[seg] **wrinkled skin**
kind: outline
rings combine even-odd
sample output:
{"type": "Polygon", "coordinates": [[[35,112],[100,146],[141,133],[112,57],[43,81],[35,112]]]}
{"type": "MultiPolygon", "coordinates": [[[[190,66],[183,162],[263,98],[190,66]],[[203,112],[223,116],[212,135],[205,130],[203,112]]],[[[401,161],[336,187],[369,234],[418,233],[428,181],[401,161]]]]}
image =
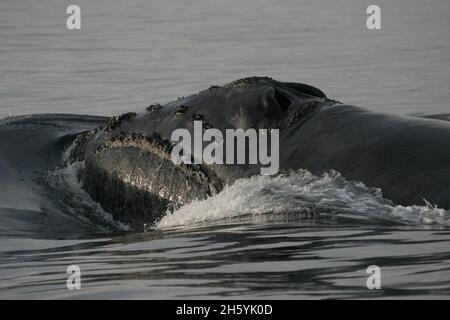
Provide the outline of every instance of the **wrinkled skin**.
{"type": "Polygon", "coordinates": [[[333,168],[348,179],[362,181],[368,186],[381,188],[385,197],[403,205],[424,204],[423,199],[444,208],[450,209],[450,122],[437,120],[379,114],[355,106],[345,105],[327,98],[320,90],[304,84],[279,82],[271,79],[254,77],[238,80],[222,87],[215,87],[161,106],[152,104],[147,110],[137,114],[131,113],[112,119],[108,125],[99,129],[79,136],[71,151],[72,160],[86,160],[86,168],[82,174],[85,188],[104,208],[113,214],[115,218],[135,226],[155,223],[170,206],[185,203],[220,192],[224,185],[243,177],[259,174],[259,165],[188,165],[176,166],[170,161],[171,135],[176,128],[186,128],[193,134],[193,119],[201,119],[207,128],[216,128],[222,131],[235,128],[248,129],[280,129],[280,169],[307,169],[316,175],[333,168]]]}

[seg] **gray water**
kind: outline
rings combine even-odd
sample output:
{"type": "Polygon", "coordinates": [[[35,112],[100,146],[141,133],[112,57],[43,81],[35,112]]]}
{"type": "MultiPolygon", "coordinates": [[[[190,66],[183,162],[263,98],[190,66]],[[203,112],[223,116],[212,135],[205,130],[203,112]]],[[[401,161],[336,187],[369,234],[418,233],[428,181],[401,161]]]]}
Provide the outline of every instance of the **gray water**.
{"type": "MultiPolygon", "coordinates": [[[[303,0],[159,1],[77,0],[82,12],[82,30],[67,31],[65,9],[72,1],[42,0],[1,0],[0,8],[0,117],[41,113],[65,113],[109,115],[142,109],[154,102],[166,102],[208,87],[251,75],[267,75],[282,81],[306,82],[323,90],[330,98],[382,112],[405,115],[449,113],[450,53],[449,0],[376,1],[382,11],[382,30],[368,31],[365,26],[367,2],[354,0],[336,1],[312,1],[303,0]]],[[[342,212],[298,217],[265,214],[259,204],[275,208],[281,206],[278,196],[270,193],[269,182],[261,181],[253,188],[260,191],[251,198],[236,199],[243,186],[235,186],[229,198],[223,196],[182,210],[187,221],[174,216],[168,225],[145,233],[135,234],[97,226],[76,217],[78,207],[55,213],[38,208],[32,178],[12,169],[1,173],[0,223],[0,298],[374,298],[447,298],[450,292],[450,234],[448,213],[430,208],[397,208],[374,200],[376,210],[366,207],[369,191],[361,190],[361,196],[351,200],[352,213],[342,206],[343,199],[325,188],[322,197],[330,196],[342,212]],[[82,290],[66,289],[66,267],[73,263],[82,269],[82,290]],[[373,264],[380,266],[382,273],[382,290],[368,290],[366,268],[373,264]]],[[[29,139],[12,141],[0,129],[0,147],[20,146],[29,139]]],[[[288,194],[281,202],[300,206],[296,194],[288,194]]]]}

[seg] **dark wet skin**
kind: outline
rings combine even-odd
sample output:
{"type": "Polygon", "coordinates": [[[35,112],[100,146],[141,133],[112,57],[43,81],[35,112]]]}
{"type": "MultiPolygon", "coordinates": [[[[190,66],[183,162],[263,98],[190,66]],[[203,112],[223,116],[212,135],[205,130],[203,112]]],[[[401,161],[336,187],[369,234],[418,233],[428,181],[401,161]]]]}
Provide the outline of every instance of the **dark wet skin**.
{"type": "Polygon", "coordinates": [[[443,208],[450,208],[450,123],[445,121],[379,114],[362,108],[344,104],[328,99],[322,91],[304,84],[279,82],[269,78],[258,78],[254,77],[238,80],[222,87],[215,86],[188,97],[174,101],[162,106],[155,104],[137,114],[131,113],[112,119],[108,125],[79,138],[73,156],[76,160],[86,160],[85,187],[88,192],[118,219],[136,226],[152,224],[165,214],[167,208],[174,204],[182,204],[220,192],[224,185],[243,177],[259,174],[259,165],[202,165],[176,166],[170,161],[171,135],[176,128],[186,128],[193,134],[193,120],[201,120],[206,128],[217,128],[223,132],[227,129],[280,129],[280,170],[307,169],[316,175],[328,170],[336,170],[349,180],[361,181],[371,187],[380,187],[386,198],[403,205],[424,204],[424,199],[443,208]]]}

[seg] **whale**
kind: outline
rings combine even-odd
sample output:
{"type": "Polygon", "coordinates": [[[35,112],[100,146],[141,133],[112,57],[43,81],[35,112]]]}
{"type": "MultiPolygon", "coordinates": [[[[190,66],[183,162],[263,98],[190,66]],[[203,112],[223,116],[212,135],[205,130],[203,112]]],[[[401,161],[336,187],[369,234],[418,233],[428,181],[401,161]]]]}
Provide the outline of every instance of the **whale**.
{"type": "Polygon", "coordinates": [[[154,103],[139,112],[129,112],[111,118],[99,127],[79,133],[65,152],[68,163],[83,162],[84,166],[79,173],[85,191],[116,219],[134,227],[151,226],[169,212],[186,203],[202,200],[221,192],[224,187],[240,179],[259,174],[261,164],[175,164],[170,157],[175,144],[170,138],[175,129],[183,128],[194,133],[194,121],[202,121],[204,129],[277,129],[279,133],[279,166],[282,173],[303,169],[318,175],[331,170],[337,171],[347,179],[362,182],[367,186],[381,189],[384,197],[400,205],[422,205],[426,202],[450,210],[450,123],[445,117],[425,118],[385,114],[330,99],[319,89],[303,83],[283,82],[267,77],[248,77],[220,86],[215,85],[199,92],[164,104],[154,103]]]}

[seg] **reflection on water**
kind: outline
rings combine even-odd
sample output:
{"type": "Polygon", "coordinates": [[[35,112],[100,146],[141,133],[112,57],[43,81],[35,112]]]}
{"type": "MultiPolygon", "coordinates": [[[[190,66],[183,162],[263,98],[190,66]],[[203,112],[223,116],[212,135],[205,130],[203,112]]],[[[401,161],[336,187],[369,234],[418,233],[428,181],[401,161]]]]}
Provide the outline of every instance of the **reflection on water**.
{"type": "Polygon", "coordinates": [[[187,232],[178,230],[119,236],[105,239],[72,241],[68,240],[33,240],[28,247],[19,244],[27,240],[3,239],[0,260],[0,298],[6,298],[173,298],[203,299],[216,298],[370,298],[392,297],[411,298],[427,297],[444,298],[450,293],[450,254],[447,249],[450,243],[450,232],[446,230],[430,230],[407,227],[387,227],[371,228],[346,225],[304,221],[306,222],[261,224],[244,223],[221,226],[198,227],[187,232]],[[72,264],[80,265],[82,272],[82,290],[66,290],[66,267],[72,264]],[[374,264],[380,266],[382,274],[382,290],[367,290],[366,285],[366,267],[374,264]]]}

